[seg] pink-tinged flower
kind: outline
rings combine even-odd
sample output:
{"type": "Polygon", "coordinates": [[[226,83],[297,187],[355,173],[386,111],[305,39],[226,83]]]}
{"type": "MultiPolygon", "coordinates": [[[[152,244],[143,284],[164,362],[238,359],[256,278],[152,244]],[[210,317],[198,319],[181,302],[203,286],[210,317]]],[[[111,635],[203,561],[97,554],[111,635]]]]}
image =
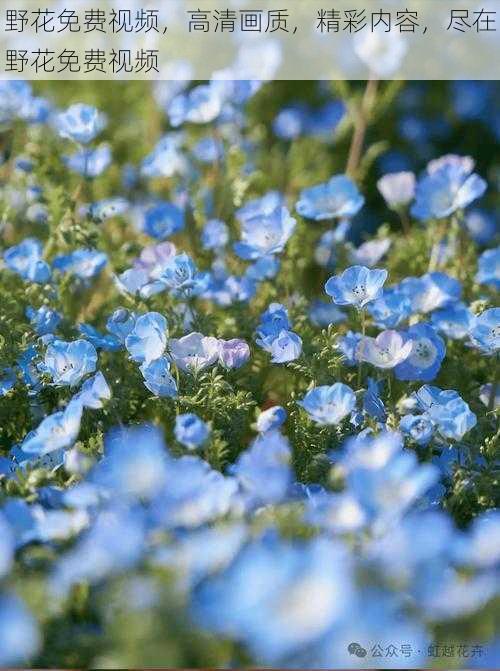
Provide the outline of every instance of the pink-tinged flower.
{"type": "Polygon", "coordinates": [[[385,369],[389,369],[394,367],[403,361],[409,356],[412,349],[412,342],[405,343],[403,337],[396,331],[390,329],[379,334],[376,338],[366,337],[362,338],[357,347],[356,354],[356,358],[360,361],[365,361],[379,368],[385,369]]]}
{"type": "Polygon", "coordinates": [[[220,350],[220,341],[214,337],[207,337],[197,332],[193,332],[179,339],[172,339],[169,343],[169,349],[170,357],[180,370],[191,372],[195,370],[202,370],[212,365],[218,361],[220,350]]]}
{"type": "Polygon", "coordinates": [[[219,360],[222,365],[228,368],[239,368],[245,364],[250,357],[250,349],[247,343],[241,339],[233,339],[229,340],[220,340],[219,343],[220,347],[219,352],[219,360]]]}

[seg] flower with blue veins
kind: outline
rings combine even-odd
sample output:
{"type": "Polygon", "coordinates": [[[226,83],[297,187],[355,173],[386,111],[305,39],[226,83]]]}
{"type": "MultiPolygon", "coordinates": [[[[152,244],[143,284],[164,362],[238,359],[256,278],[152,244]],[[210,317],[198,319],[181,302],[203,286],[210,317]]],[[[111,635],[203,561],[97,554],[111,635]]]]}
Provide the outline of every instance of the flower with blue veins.
{"type": "Polygon", "coordinates": [[[182,230],[185,224],[185,216],[184,211],[172,203],[162,201],[149,208],[144,212],[143,231],[150,236],[158,240],[164,240],[169,237],[182,230]]]}
{"type": "Polygon", "coordinates": [[[42,371],[51,375],[54,384],[58,386],[68,386],[73,387],[77,385],[86,375],[95,371],[97,362],[97,352],[94,346],[89,342],[83,339],[80,339],[70,342],[55,340],[49,344],[46,352],[42,371]]]}
{"type": "Polygon", "coordinates": [[[286,331],[282,330],[276,337],[271,337],[258,341],[265,351],[271,353],[271,363],[285,363],[296,360],[300,355],[302,351],[302,338],[292,331],[286,331]]]}
{"type": "Polygon", "coordinates": [[[468,405],[455,390],[443,390],[429,385],[425,385],[416,392],[418,404],[436,426],[440,434],[445,438],[460,441],[466,433],[470,431],[477,423],[477,417],[470,409],[468,405]]]}
{"type": "Polygon", "coordinates": [[[227,225],[222,221],[218,219],[211,219],[205,223],[201,235],[201,243],[203,248],[207,250],[219,250],[226,246],[229,240],[229,230],[227,225]]]}
{"type": "Polygon", "coordinates": [[[189,450],[194,450],[202,446],[207,440],[210,434],[210,430],[207,424],[203,421],[194,413],[186,413],[177,416],[175,422],[174,433],[176,440],[189,450]]]}
{"type": "Polygon", "coordinates": [[[442,333],[447,337],[453,339],[462,339],[467,336],[474,320],[474,316],[470,309],[462,302],[455,302],[439,310],[434,311],[430,316],[430,322],[434,328],[442,333]]]}
{"type": "Polygon", "coordinates": [[[106,254],[93,249],[77,249],[69,254],[56,257],[53,262],[53,268],[63,273],[70,273],[81,280],[87,281],[100,274],[103,269],[107,265],[108,259],[106,254]]]}
{"type": "Polygon", "coordinates": [[[237,255],[244,260],[253,260],[274,255],[281,253],[296,227],[296,221],[290,214],[286,207],[278,207],[271,213],[264,216],[260,215],[245,219],[241,225],[241,242],[234,243],[234,249],[237,255]]]}
{"type": "Polygon", "coordinates": [[[383,287],[388,275],[386,269],[372,269],[362,266],[352,266],[344,271],[341,275],[331,277],[325,284],[325,292],[332,297],[333,302],[338,305],[352,305],[360,309],[370,302],[375,300],[382,295],[383,287]]]}
{"type": "Polygon", "coordinates": [[[56,311],[43,304],[38,310],[30,306],[26,310],[26,315],[39,336],[42,336],[54,333],[62,319],[61,315],[56,311]]]}
{"type": "Polygon", "coordinates": [[[424,446],[428,444],[434,435],[434,425],[430,419],[426,414],[418,415],[409,414],[402,417],[399,424],[399,428],[402,433],[410,437],[417,445],[424,446]]]}
{"type": "Polygon", "coordinates": [[[353,411],[356,405],[356,398],[354,393],[350,387],[342,383],[338,382],[330,386],[323,386],[315,387],[306,393],[303,399],[297,402],[307,413],[314,422],[320,425],[337,425],[348,415],[353,411]]]}
{"type": "Polygon", "coordinates": [[[367,309],[378,327],[388,329],[392,329],[398,326],[401,322],[406,320],[412,314],[412,307],[410,299],[402,292],[395,289],[384,289],[383,294],[377,299],[369,303],[367,309]]]}
{"type": "Polygon", "coordinates": [[[9,248],[4,252],[3,257],[5,265],[12,271],[16,273],[25,280],[41,284],[48,282],[51,276],[51,271],[50,266],[42,259],[43,249],[41,242],[34,238],[25,238],[21,243],[9,248]]]}
{"type": "Polygon", "coordinates": [[[302,191],[296,206],[296,210],[302,217],[318,221],[339,218],[351,218],[361,209],[365,201],[354,182],[345,175],[335,175],[328,182],[307,188],[302,191]]]}
{"type": "Polygon", "coordinates": [[[419,323],[409,327],[403,334],[405,342],[405,346],[410,345],[410,351],[408,356],[395,369],[395,375],[397,379],[408,381],[417,381],[430,382],[437,376],[446,353],[446,347],[444,342],[431,325],[427,323],[419,323]]]}
{"type": "Polygon", "coordinates": [[[111,147],[107,144],[103,144],[94,149],[85,148],[69,156],[64,156],[64,162],[69,169],[79,174],[88,179],[92,179],[98,177],[108,168],[112,161],[111,147]]]}
{"type": "Polygon", "coordinates": [[[267,409],[267,410],[260,412],[256,424],[256,430],[260,433],[265,433],[265,432],[280,428],[286,420],[287,416],[286,410],[281,406],[277,405],[267,409]]]}
{"type": "Polygon", "coordinates": [[[412,344],[409,342],[405,342],[401,334],[393,330],[382,331],[375,339],[367,336],[363,337],[358,344],[356,352],[356,360],[367,362],[374,366],[383,369],[390,369],[399,365],[407,359],[412,349],[412,344]]]}
{"type": "Polygon", "coordinates": [[[36,429],[28,434],[21,445],[22,451],[27,454],[34,454],[42,456],[58,450],[72,446],[79,434],[83,407],[82,403],[77,399],[73,399],[63,411],[59,411],[50,415],[43,420],[36,429]]]}
{"type": "Polygon", "coordinates": [[[134,326],[125,339],[125,344],[126,348],[130,354],[130,358],[134,361],[147,364],[163,355],[167,344],[168,324],[164,316],[156,312],[149,312],[137,318],[135,322],[134,326]]]}
{"type": "Polygon", "coordinates": [[[443,165],[434,171],[425,175],[417,184],[415,194],[415,201],[411,209],[411,214],[421,221],[445,218],[464,208],[468,205],[482,196],[486,190],[487,186],[486,182],[475,173],[471,174],[471,169],[465,168],[461,165],[448,163],[443,165]]]}
{"type": "MultiPolygon", "coordinates": [[[[261,316],[259,325],[257,329],[257,334],[262,340],[270,336],[275,337],[282,331],[288,331],[291,327],[288,316],[288,311],[282,304],[276,303],[271,303],[266,311],[261,316]]],[[[260,344],[258,339],[256,343],[260,344]]]]}
{"type": "Polygon", "coordinates": [[[61,137],[70,139],[79,144],[87,144],[93,140],[106,126],[106,117],[94,107],[82,103],[78,103],[71,106],[66,110],[55,117],[54,122],[55,127],[61,137]]]}
{"type": "Polygon", "coordinates": [[[184,252],[173,257],[165,267],[159,279],[175,296],[187,296],[196,295],[203,292],[207,287],[209,278],[208,274],[200,272],[191,258],[184,252]]]}
{"type": "Polygon", "coordinates": [[[159,397],[175,398],[177,395],[177,385],[170,371],[170,362],[165,356],[161,356],[150,361],[144,361],[140,367],[141,373],[144,379],[144,386],[155,395],[159,397]]]}
{"type": "Polygon", "coordinates": [[[102,372],[98,371],[93,377],[86,380],[82,385],[80,390],[74,399],[82,404],[83,408],[100,409],[104,406],[103,402],[111,398],[111,390],[102,372]]]}
{"type": "Polygon", "coordinates": [[[469,335],[472,345],[488,355],[495,354],[500,348],[500,308],[491,308],[486,310],[474,318],[469,331],[469,335]]]}
{"type": "Polygon", "coordinates": [[[478,262],[478,270],[475,276],[475,281],[480,284],[490,286],[495,289],[500,289],[500,247],[487,250],[480,255],[478,262]]]}

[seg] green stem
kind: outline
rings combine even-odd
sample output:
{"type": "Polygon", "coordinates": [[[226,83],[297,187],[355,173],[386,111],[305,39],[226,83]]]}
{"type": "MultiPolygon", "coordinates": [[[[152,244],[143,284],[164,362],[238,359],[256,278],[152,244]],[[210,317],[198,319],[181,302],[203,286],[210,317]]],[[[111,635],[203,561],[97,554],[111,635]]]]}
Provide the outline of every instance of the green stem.
{"type": "Polygon", "coordinates": [[[354,124],[354,131],[351,143],[346,169],[346,174],[352,177],[355,176],[361,159],[366,132],[370,121],[370,115],[375,103],[378,86],[378,81],[375,77],[371,76],[367,82],[364,94],[360,105],[354,108],[355,121],[354,124]]]}
{"type": "Polygon", "coordinates": [[[362,357],[364,346],[364,340],[366,332],[366,314],[364,310],[365,309],[361,309],[361,323],[362,337],[360,350],[359,354],[358,373],[357,385],[359,389],[361,387],[362,373],[362,363],[363,365],[362,357]]]}

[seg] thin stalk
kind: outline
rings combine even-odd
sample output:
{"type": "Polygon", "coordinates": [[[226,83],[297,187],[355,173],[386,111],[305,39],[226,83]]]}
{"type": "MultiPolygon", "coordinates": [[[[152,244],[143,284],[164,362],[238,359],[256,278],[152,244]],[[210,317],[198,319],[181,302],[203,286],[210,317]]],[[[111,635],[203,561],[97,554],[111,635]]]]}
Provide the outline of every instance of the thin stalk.
{"type": "Polygon", "coordinates": [[[352,177],[356,174],[361,158],[363,150],[365,137],[370,118],[370,114],[375,101],[378,87],[378,81],[375,77],[371,77],[367,82],[365,90],[360,106],[355,111],[355,120],[354,131],[349,152],[346,169],[346,173],[352,177]]]}

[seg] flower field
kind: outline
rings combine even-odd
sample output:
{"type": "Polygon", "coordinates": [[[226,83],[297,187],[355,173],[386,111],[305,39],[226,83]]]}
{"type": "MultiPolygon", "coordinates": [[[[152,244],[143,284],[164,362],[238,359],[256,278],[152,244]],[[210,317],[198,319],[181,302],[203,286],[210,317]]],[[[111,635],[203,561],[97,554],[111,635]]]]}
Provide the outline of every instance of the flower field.
{"type": "Polygon", "coordinates": [[[497,668],[500,658],[498,633],[500,536],[499,494],[500,322],[500,260],[498,212],[500,120],[497,82],[299,82],[213,81],[201,83],[180,80],[161,82],[0,82],[0,667],[72,668],[195,667],[363,668],[497,668]]]}

